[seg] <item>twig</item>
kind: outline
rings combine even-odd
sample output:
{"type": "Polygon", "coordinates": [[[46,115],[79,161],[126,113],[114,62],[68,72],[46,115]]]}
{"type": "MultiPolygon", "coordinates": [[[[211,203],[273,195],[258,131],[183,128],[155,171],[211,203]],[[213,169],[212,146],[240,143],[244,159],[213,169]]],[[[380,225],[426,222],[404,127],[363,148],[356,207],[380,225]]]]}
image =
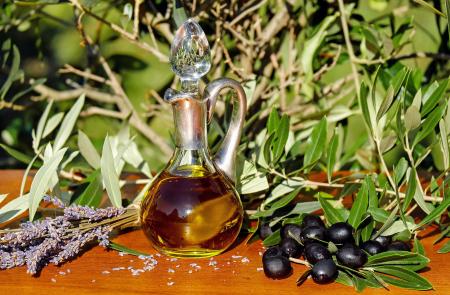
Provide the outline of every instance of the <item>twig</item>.
{"type": "Polygon", "coordinates": [[[25,109],[25,107],[21,105],[19,105],[9,102],[2,100],[0,102],[0,110],[6,108],[11,109],[15,111],[21,111],[25,109]]]}
{"type": "Polygon", "coordinates": [[[245,16],[258,9],[264,4],[265,4],[266,0],[263,0],[261,1],[255,5],[254,5],[243,12],[233,19],[229,24],[231,26],[235,25],[237,23],[245,17],[245,16]]]}
{"type": "Polygon", "coordinates": [[[65,64],[63,68],[58,71],[60,73],[73,73],[77,75],[94,81],[108,85],[111,85],[111,82],[103,77],[84,71],[78,69],[68,64],[65,64]]]}
{"type": "Polygon", "coordinates": [[[263,30],[262,33],[261,39],[259,43],[259,44],[263,44],[265,45],[270,42],[271,39],[286,26],[287,26],[289,19],[289,14],[285,4],[281,6],[281,8],[270,21],[263,30]]]}
{"type": "Polygon", "coordinates": [[[133,29],[133,35],[136,40],[139,38],[139,14],[140,6],[143,0],[135,0],[134,6],[134,10],[133,29]]]}
{"type": "Polygon", "coordinates": [[[33,97],[31,100],[38,101],[50,98],[56,101],[62,101],[75,99],[85,92],[86,97],[99,102],[106,103],[113,103],[120,98],[115,95],[106,93],[105,93],[86,87],[74,89],[59,91],[56,90],[42,84],[35,86],[34,91],[41,95],[38,97],[33,97]]]}
{"type": "Polygon", "coordinates": [[[358,98],[360,94],[360,82],[358,72],[355,63],[355,59],[356,59],[351,42],[349,32],[348,26],[345,13],[345,9],[344,5],[343,0],[338,0],[340,15],[341,23],[344,37],[349,57],[350,57],[350,61],[354,82],[358,98]]]}
{"type": "Polygon", "coordinates": [[[80,113],[81,116],[85,117],[89,116],[98,115],[115,118],[120,119],[124,119],[129,115],[124,113],[106,109],[98,107],[92,106],[93,107],[89,107],[85,110],[80,113]]]}
{"type": "Polygon", "coordinates": [[[79,3],[79,0],[70,0],[77,8],[84,13],[94,18],[98,21],[106,25],[114,31],[130,41],[130,42],[147,51],[155,55],[160,61],[164,62],[168,62],[169,60],[167,56],[155,48],[144,42],[139,41],[137,36],[128,32],[119,26],[106,20],[95,14],[89,10],[79,3]]]}
{"type": "Polygon", "coordinates": [[[311,268],[313,266],[310,263],[304,260],[291,257],[289,257],[289,259],[290,261],[295,263],[297,264],[301,264],[311,268]]]}

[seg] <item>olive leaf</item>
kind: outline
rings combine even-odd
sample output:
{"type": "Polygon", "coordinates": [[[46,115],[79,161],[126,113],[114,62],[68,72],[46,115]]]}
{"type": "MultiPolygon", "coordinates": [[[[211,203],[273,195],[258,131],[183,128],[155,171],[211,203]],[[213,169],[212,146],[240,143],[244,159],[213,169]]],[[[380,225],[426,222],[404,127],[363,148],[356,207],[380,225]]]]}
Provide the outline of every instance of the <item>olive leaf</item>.
{"type": "Polygon", "coordinates": [[[336,156],[338,146],[339,144],[339,134],[336,129],[330,142],[329,147],[327,153],[328,158],[327,165],[327,174],[328,182],[331,182],[332,175],[334,171],[336,162],[337,154],[336,156]]]}
{"type": "Polygon", "coordinates": [[[88,137],[83,131],[79,130],[78,131],[78,147],[80,151],[81,154],[90,166],[96,169],[100,168],[100,156],[92,143],[88,137]]]}
{"type": "Polygon", "coordinates": [[[28,210],[29,206],[29,196],[30,195],[26,194],[13,199],[6,204],[0,208],[0,224],[11,220],[22,214],[28,210]]]}
{"type": "Polygon", "coordinates": [[[437,252],[441,254],[448,253],[450,252],[450,241],[446,241],[448,242],[444,244],[437,252]]]}
{"type": "Polygon", "coordinates": [[[367,176],[364,181],[353,203],[348,220],[347,222],[355,228],[356,228],[362,219],[363,216],[367,211],[369,200],[368,189],[367,185],[368,186],[367,182],[369,181],[367,176]]]}
{"type": "Polygon", "coordinates": [[[79,97],[75,103],[71,108],[64,118],[56,136],[53,146],[53,149],[55,152],[62,148],[65,143],[69,137],[74,127],[79,114],[84,104],[85,98],[84,94],[79,97]]]}
{"type": "Polygon", "coordinates": [[[313,129],[310,137],[307,142],[306,151],[304,157],[304,161],[303,165],[305,168],[305,172],[308,172],[313,164],[317,162],[321,157],[325,146],[327,135],[327,120],[324,116],[320,121],[313,129]]]}
{"type": "Polygon", "coordinates": [[[429,290],[433,288],[429,281],[422,277],[418,274],[413,271],[407,269],[403,267],[397,266],[377,266],[373,267],[374,271],[380,273],[381,278],[387,283],[396,286],[403,288],[415,290],[429,290]]]}
{"type": "Polygon", "coordinates": [[[103,195],[103,185],[100,170],[96,170],[88,176],[85,180],[88,184],[81,195],[76,199],[75,203],[80,205],[93,207],[97,207],[100,205],[103,195]]]}
{"type": "Polygon", "coordinates": [[[318,192],[318,199],[322,208],[323,209],[326,220],[329,225],[339,222],[344,222],[346,217],[342,215],[341,211],[338,210],[331,205],[328,200],[327,200],[322,197],[321,196],[322,192],[318,192]]]}
{"type": "Polygon", "coordinates": [[[67,149],[68,148],[62,148],[54,153],[51,158],[49,158],[37,172],[32,182],[29,194],[29,220],[32,221],[34,217],[40,203],[46,191],[53,187],[51,184],[52,178],[57,171],[67,149]]]}
{"type": "Polygon", "coordinates": [[[111,147],[109,136],[107,136],[104,142],[103,147],[101,159],[101,172],[103,183],[105,187],[112,204],[116,207],[122,207],[122,203],[119,182],[119,176],[117,173],[116,168],[114,164],[114,159],[111,147]]]}

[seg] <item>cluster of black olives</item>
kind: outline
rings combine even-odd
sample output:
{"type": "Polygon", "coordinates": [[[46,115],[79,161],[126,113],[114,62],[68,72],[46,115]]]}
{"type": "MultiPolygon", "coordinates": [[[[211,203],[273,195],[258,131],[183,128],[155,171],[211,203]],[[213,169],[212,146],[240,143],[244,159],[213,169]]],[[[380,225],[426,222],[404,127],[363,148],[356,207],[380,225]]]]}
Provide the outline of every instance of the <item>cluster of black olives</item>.
{"type": "MultiPolygon", "coordinates": [[[[263,255],[262,259],[264,271],[267,277],[275,279],[280,279],[288,277],[292,272],[290,257],[294,258],[298,258],[302,256],[312,265],[310,272],[312,279],[317,283],[323,284],[331,282],[335,280],[338,274],[338,270],[335,260],[340,265],[354,269],[362,267],[367,261],[369,255],[374,255],[386,251],[410,251],[410,246],[406,243],[399,241],[392,242],[391,237],[381,236],[365,242],[357,246],[354,238],[354,228],[349,224],[345,222],[340,222],[333,224],[327,228],[319,216],[313,215],[308,215],[304,217],[301,225],[293,224],[286,224],[280,229],[281,241],[278,245],[268,248],[263,255]]],[[[271,233],[271,228],[264,224],[259,231],[262,238],[271,233]]]]}

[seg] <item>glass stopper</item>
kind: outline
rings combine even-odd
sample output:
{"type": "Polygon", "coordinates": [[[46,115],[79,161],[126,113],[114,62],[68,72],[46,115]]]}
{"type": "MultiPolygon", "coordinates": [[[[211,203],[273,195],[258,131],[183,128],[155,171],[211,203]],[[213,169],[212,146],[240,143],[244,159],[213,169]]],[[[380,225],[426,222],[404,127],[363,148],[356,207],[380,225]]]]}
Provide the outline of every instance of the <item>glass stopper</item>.
{"type": "Polygon", "coordinates": [[[180,27],[177,31],[171,46],[171,50],[170,61],[173,72],[180,77],[182,84],[182,91],[193,90],[193,88],[197,88],[198,80],[208,72],[211,66],[211,59],[209,43],[204,32],[198,23],[192,19],[187,19],[180,27]]]}

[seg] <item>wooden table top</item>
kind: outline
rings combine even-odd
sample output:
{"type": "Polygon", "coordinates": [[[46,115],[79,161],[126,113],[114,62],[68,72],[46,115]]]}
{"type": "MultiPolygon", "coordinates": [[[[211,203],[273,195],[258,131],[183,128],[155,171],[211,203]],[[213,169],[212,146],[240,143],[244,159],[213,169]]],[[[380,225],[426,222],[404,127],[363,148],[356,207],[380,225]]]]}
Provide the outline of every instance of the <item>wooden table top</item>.
{"type": "MultiPolygon", "coordinates": [[[[173,259],[157,254],[146,239],[141,231],[133,231],[117,237],[114,241],[131,248],[153,254],[157,263],[152,270],[141,272],[145,262],[137,257],[129,255],[120,255],[115,251],[108,251],[101,247],[95,247],[74,260],[58,267],[52,265],[45,268],[39,277],[29,277],[24,267],[8,270],[0,271],[0,289],[5,294],[56,294],[61,295],[78,294],[312,294],[325,294],[329,292],[334,295],[345,294],[358,294],[353,288],[338,284],[318,285],[308,279],[301,287],[296,287],[296,279],[307,269],[303,265],[294,265],[294,274],[287,279],[278,281],[266,278],[262,270],[261,256],[263,249],[261,242],[245,245],[241,244],[212,259],[173,259]]],[[[427,253],[431,260],[430,268],[423,272],[423,276],[429,279],[435,289],[429,294],[450,294],[450,256],[436,253],[442,243],[433,246],[434,235],[429,235],[422,240],[427,253]]],[[[9,193],[13,196],[18,194],[23,171],[17,170],[2,170],[0,174],[0,193],[9,193]]],[[[383,289],[366,289],[362,294],[427,294],[427,292],[412,291],[391,287],[389,292],[383,289]]]]}

